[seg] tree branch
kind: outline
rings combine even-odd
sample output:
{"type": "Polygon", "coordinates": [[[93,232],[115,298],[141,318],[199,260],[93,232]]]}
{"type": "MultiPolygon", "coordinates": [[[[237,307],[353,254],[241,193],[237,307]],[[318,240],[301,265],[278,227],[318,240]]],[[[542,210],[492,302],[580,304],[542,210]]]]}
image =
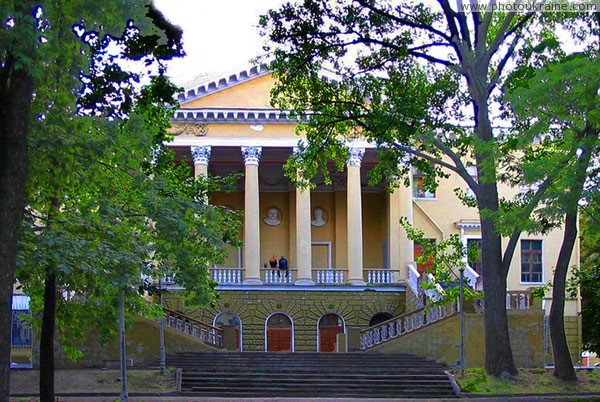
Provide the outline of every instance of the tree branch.
{"type": "Polygon", "coordinates": [[[376,7],[369,3],[364,0],[356,0],[358,4],[381,16],[388,18],[395,22],[412,28],[421,29],[436,35],[450,43],[451,43],[451,38],[445,33],[437,29],[430,25],[419,23],[415,20],[412,20],[395,15],[387,12],[381,9],[376,7]]]}

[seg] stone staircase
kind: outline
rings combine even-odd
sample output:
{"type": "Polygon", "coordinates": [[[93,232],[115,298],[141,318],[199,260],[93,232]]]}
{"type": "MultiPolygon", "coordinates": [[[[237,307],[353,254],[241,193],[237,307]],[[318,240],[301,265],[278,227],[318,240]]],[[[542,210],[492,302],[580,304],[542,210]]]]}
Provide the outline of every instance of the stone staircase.
{"type": "Polygon", "coordinates": [[[443,365],[408,354],[342,353],[272,353],[250,352],[240,353],[213,352],[209,353],[184,353],[167,356],[167,365],[182,369],[181,394],[189,396],[243,398],[263,397],[348,398],[451,398],[457,397],[443,365]]]}

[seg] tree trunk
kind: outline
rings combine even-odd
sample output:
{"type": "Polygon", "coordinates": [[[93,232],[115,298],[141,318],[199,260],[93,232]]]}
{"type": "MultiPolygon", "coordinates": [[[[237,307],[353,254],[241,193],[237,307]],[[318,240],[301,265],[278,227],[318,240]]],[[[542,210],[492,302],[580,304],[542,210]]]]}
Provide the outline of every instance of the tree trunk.
{"type": "Polygon", "coordinates": [[[587,170],[591,161],[593,145],[597,142],[599,132],[588,125],[585,129],[577,134],[577,139],[581,141],[578,149],[584,151],[578,157],[575,174],[575,180],[569,189],[565,207],[566,211],[563,240],[557,261],[553,281],[552,303],[549,316],[550,333],[554,358],[554,375],[565,381],[577,381],[577,376],[574,370],[566,338],[564,323],[565,289],[567,274],[572,253],[577,237],[577,218],[579,201],[582,195],[587,176],[587,170]]]}
{"type": "Polygon", "coordinates": [[[549,317],[550,332],[554,359],[554,375],[564,381],[577,381],[577,376],[574,369],[567,342],[564,325],[565,286],[569,263],[577,235],[577,214],[570,212],[566,214],[563,240],[556,265],[553,283],[552,302],[549,317]]]}
{"type": "Polygon", "coordinates": [[[56,313],[56,299],[57,295],[56,280],[56,273],[53,267],[47,266],[46,273],[44,293],[44,309],[42,319],[40,342],[40,402],[55,402],[54,389],[54,368],[55,364],[54,357],[54,340],[56,313]]]}
{"type": "Polygon", "coordinates": [[[18,243],[26,196],[27,152],[31,105],[33,93],[33,77],[22,71],[14,71],[12,60],[4,60],[4,64],[0,70],[0,259],[0,400],[4,401],[8,400],[10,367],[11,344],[12,296],[18,243]]]}
{"type": "MultiPolygon", "coordinates": [[[[495,156],[486,145],[476,148],[475,156],[479,177],[477,201],[481,224],[481,236],[482,240],[481,253],[484,296],[485,350],[485,369],[488,374],[497,377],[507,377],[518,374],[513,357],[510,343],[506,302],[507,276],[508,272],[503,266],[501,237],[496,227],[494,214],[499,211],[499,201],[496,174],[495,156]]],[[[473,107],[475,118],[475,135],[486,144],[491,143],[494,139],[488,113],[486,86],[476,83],[483,82],[487,79],[487,70],[475,71],[472,75],[480,79],[471,79],[469,83],[471,94],[473,98],[473,107]]]]}
{"type": "MultiPolygon", "coordinates": [[[[481,217],[482,244],[481,248],[483,284],[485,307],[484,311],[485,333],[485,369],[488,374],[498,377],[505,377],[518,374],[513,358],[509,335],[507,310],[506,309],[506,295],[507,281],[502,262],[502,251],[501,238],[497,232],[493,218],[487,218],[481,217]]],[[[480,207],[482,211],[493,210],[495,200],[497,201],[497,187],[494,183],[480,185],[480,207]]]]}

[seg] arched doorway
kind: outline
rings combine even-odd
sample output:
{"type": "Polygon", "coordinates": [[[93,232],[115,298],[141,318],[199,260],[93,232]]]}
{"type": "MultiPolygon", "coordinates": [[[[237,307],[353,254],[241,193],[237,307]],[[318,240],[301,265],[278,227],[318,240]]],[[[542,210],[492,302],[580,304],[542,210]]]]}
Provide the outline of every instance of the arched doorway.
{"type": "Polygon", "coordinates": [[[293,352],[293,327],[291,319],[287,315],[280,313],[276,313],[267,318],[266,324],[266,352],[293,352]]]}
{"type": "Polygon", "coordinates": [[[378,313],[373,316],[370,321],[369,324],[370,327],[374,326],[391,319],[393,318],[392,314],[383,312],[382,313],[378,313]]]}
{"type": "Polygon", "coordinates": [[[345,333],[345,329],[343,320],[338,314],[330,313],[321,317],[318,324],[318,352],[336,352],[337,334],[341,333],[345,333]]]}
{"type": "Polygon", "coordinates": [[[224,333],[224,345],[226,348],[233,343],[236,346],[230,348],[234,350],[242,351],[241,324],[239,317],[235,314],[231,312],[222,312],[217,315],[214,320],[214,326],[222,329],[224,333]],[[235,341],[227,339],[229,333],[235,333],[235,341]]]}

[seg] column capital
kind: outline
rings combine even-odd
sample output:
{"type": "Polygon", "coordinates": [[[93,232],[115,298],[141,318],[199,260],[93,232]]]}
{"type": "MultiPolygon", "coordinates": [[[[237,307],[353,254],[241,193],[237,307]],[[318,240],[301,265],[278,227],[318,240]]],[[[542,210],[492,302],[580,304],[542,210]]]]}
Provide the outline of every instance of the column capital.
{"type": "Polygon", "coordinates": [[[191,151],[195,166],[196,165],[208,165],[211,154],[211,146],[192,146],[191,151]]]}
{"type": "Polygon", "coordinates": [[[359,167],[361,166],[363,157],[365,152],[365,148],[360,148],[353,147],[349,148],[349,157],[347,161],[347,166],[355,166],[359,167]]]}
{"type": "Polygon", "coordinates": [[[241,151],[244,161],[245,166],[252,165],[259,165],[260,157],[261,157],[262,147],[256,146],[242,146],[241,151]]]}

